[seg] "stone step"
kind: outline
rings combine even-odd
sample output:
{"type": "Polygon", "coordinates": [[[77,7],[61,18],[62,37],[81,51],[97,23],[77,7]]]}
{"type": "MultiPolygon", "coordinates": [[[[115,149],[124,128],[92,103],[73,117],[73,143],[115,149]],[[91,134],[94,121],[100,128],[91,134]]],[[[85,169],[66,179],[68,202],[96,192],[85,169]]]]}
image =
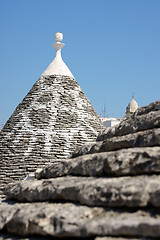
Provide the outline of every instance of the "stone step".
{"type": "Polygon", "coordinates": [[[138,109],[135,114],[137,116],[138,115],[142,115],[146,114],[150,112],[155,112],[160,110],[160,100],[153,102],[149,104],[138,109]]]}
{"type": "Polygon", "coordinates": [[[145,147],[160,146],[160,128],[156,128],[154,129],[148,130],[122,136],[114,137],[110,138],[100,142],[95,142],[91,144],[80,147],[79,149],[72,154],[72,157],[75,157],[83,155],[88,154],[99,152],[101,152],[112,151],[121,149],[126,148],[145,147]]]}
{"type": "MultiPolygon", "coordinates": [[[[0,240],[52,240],[54,239],[52,238],[53,237],[48,237],[48,236],[46,237],[39,236],[31,237],[33,236],[26,237],[22,237],[21,235],[21,237],[14,234],[9,234],[3,233],[1,234],[0,235],[0,240]]],[[[58,239],[55,239],[53,240],[56,240],[58,239]]],[[[65,240],[67,240],[66,238],[65,240]]]]}
{"type": "Polygon", "coordinates": [[[96,177],[105,176],[117,176],[134,175],[160,173],[160,147],[146,147],[144,148],[132,148],[119,150],[115,151],[90,154],[84,155],[76,158],[70,159],[57,160],[49,166],[41,170],[37,171],[36,175],[37,179],[50,178],[59,177],[68,175],[85,176],[98,176],[96,177]]]}
{"type": "MultiPolygon", "coordinates": [[[[54,240],[58,240],[62,239],[69,240],[86,240],[84,239],[91,240],[157,240],[154,238],[132,238],[116,237],[98,237],[94,238],[94,237],[81,238],[77,237],[73,238],[74,237],[70,238],[56,238],[54,237],[54,240]]],[[[0,234],[0,240],[53,240],[53,238],[50,236],[39,236],[31,237],[33,236],[26,237],[22,237],[11,234],[2,233],[4,234],[0,234]]]]}
{"type": "Polygon", "coordinates": [[[155,240],[155,238],[135,238],[121,237],[96,237],[95,240],[151,240],[151,239],[155,240]]]}
{"type": "Polygon", "coordinates": [[[102,134],[101,134],[97,137],[97,141],[102,141],[109,138],[116,136],[120,136],[125,135],[130,133],[134,133],[140,131],[142,131],[154,128],[160,127],[160,101],[157,102],[153,104],[155,104],[155,108],[151,108],[157,111],[151,111],[151,109],[149,108],[143,109],[145,108],[140,109],[134,114],[129,117],[125,119],[117,126],[105,129],[102,134]]]}
{"type": "Polygon", "coordinates": [[[5,192],[8,199],[16,199],[19,201],[66,201],[77,202],[90,206],[120,207],[127,207],[131,208],[136,207],[144,207],[149,206],[160,207],[160,176],[155,175],[151,176],[122,177],[116,178],[104,178],[82,177],[71,177],[73,176],[62,177],[44,180],[37,180],[31,181],[31,180],[14,183],[10,183],[7,187],[5,192]]]}
{"type": "MultiPolygon", "coordinates": [[[[54,237],[54,238],[51,236],[42,236],[38,235],[34,236],[22,237],[24,236],[18,236],[14,234],[11,234],[3,232],[2,235],[0,232],[0,240],[58,240],[62,239],[67,240],[86,240],[84,239],[91,240],[95,240],[95,237],[80,238],[74,237],[70,238],[72,237],[58,238],[54,237]]],[[[151,238],[150,239],[146,238],[148,239],[144,238],[146,239],[143,238],[143,240],[150,240],[151,238]]],[[[142,238],[138,239],[132,239],[135,240],[141,240],[142,238]]],[[[155,240],[155,238],[153,239],[155,240]]],[[[130,240],[132,240],[131,238],[130,240]]]]}
{"type": "Polygon", "coordinates": [[[28,203],[24,204],[12,204],[8,205],[2,204],[0,207],[0,230],[5,230],[9,233],[25,236],[30,235],[37,234],[42,236],[46,235],[54,237],[92,237],[100,236],[119,237],[126,237],[139,238],[146,237],[150,238],[155,237],[160,238],[160,211],[152,209],[150,210],[139,210],[127,211],[122,209],[120,210],[113,210],[96,207],[92,208],[85,206],[81,206],[70,203],[63,204],[61,203],[54,204],[54,203],[28,203]]]}
{"type": "MultiPolygon", "coordinates": [[[[107,151],[111,151],[126,148],[143,147],[160,146],[160,128],[156,128],[154,129],[148,130],[141,132],[134,133],[132,134],[128,134],[124,136],[109,138],[111,139],[104,140],[102,145],[99,151],[102,152],[107,151]]],[[[92,149],[91,150],[92,152],[92,149]]]]}

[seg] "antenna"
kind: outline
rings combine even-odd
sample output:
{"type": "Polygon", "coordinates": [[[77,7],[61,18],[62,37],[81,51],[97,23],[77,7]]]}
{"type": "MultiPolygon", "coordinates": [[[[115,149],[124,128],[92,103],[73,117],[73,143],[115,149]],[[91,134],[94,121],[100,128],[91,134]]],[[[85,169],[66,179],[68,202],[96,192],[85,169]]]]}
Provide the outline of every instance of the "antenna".
{"type": "Polygon", "coordinates": [[[103,110],[104,118],[106,117],[106,102],[104,98],[104,106],[103,110]]]}

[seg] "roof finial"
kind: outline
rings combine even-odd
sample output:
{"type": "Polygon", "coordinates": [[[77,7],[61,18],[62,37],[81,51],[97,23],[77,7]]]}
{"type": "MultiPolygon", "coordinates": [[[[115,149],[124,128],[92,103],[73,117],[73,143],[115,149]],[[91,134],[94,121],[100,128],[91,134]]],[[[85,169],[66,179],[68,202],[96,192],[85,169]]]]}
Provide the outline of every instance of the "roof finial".
{"type": "Polygon", "coordinates": [[[63,34],[61,32],[57,32],[56,34],[55,32],[54,38],[56,42],[61,42],[63,39],[63,34]]]}
{"type": "Polygon", "coordinates": [[[55,57],[57,57],[61,58],[61,50],[65,45],[66,44],[60,42],[63,40],[63,34],[61,32],[57,32],[56,34],[55,32],[54,38],[56,42],[57,43],[53,43],[52,45],[55,49],[56,53],[55,52],[55,57]]]}
{"type": "Polygon", "coordinates": [[[51,45],[55,48],[55,56],[52,62],[48,67],[43,73],[42,75],[61,75],[73,77],[72,73],[70,71],[66,65],[63,61],[61,55],[61,50],[65,45],[66,44],[62,43],[63,38],[63,34],[61,32],[57,32],[56,34],[55,32],[54,38],[56,42],[51,45]]]}

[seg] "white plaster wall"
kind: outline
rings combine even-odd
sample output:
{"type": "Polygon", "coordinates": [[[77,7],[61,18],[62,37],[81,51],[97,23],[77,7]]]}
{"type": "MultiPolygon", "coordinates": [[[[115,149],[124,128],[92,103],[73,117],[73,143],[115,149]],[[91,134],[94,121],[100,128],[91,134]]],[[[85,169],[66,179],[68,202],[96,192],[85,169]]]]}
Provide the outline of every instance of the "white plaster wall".
{"type": "Polygon", "coordinates": [[[120,123],[121,121],[121,119],[117,118],[103,118],[102,121],[105,126],[105,127],[109,128],[107,127],[111,127],[116,125],[120,123]]]}

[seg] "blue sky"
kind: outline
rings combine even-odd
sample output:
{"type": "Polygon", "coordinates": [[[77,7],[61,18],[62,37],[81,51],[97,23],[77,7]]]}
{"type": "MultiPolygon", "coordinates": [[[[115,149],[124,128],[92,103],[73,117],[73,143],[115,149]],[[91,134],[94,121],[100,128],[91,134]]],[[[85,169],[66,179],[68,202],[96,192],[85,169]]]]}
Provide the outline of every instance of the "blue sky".
{"type": "Polygon", "coordinates": [[[122,117],[125,113],[125,109],[132,97],[133,92],[140,107],[160,99],[160,0],[154,0],[60,0],[0,0],[0,66],[1,70],[0,83],[0,128],[2,127],[18,105],[23,99],[44,70],[45,70],[52,60],[54,56],[54,49],[51,44],[54,42],[54,33],[58,31],[63,32],[65,46],[62,51],[63,59],[68,66],[99,115],[103,113],[104,101],[106,105],[106,114],[110,117],[122,117]]]}

